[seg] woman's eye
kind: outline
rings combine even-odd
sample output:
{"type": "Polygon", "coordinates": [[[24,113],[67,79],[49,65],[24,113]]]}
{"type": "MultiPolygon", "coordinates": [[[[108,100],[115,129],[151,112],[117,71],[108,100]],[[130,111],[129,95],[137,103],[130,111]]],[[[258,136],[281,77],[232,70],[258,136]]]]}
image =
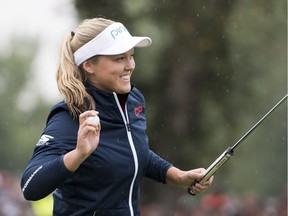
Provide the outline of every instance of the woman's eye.
{"type": "Polygon", "coordinates": [[[120,57],[116,58],[117,61],[121,61],[125,59],[124,57],[120,57]]]}

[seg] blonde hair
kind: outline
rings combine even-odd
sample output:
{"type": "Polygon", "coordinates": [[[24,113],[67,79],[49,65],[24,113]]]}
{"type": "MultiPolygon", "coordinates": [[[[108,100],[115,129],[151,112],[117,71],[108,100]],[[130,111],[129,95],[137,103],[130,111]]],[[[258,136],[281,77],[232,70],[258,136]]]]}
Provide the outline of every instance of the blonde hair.
{"type": "Polygon", "coordinates": [[[74,59],[73,53],[78,49],[96,36],[107,27],[113,23],[114,21],[102,18],[94,18],[92,19],[87,19],[82,22],[82,24],[77,27],[74,32],[73,32],[63,40],[60,52],[60,57],[59,66],[56,77],[57,81],[57,85],[60,93],[64,96],[65,101],[67,104],[70,112],[74,118],[77,118],[79,114],[89,109],[95,109],[95,103],[92,97],[88,93],[85,88],[84,83],[87,79],[85,71],[79,67],[75,64],[74,59]]]}

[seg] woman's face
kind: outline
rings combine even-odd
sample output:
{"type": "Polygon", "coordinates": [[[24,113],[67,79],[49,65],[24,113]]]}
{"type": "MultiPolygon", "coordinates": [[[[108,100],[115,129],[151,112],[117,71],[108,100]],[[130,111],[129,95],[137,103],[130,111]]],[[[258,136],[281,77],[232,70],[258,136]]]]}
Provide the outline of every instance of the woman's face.
{"type": "Polygon", "coordinates": [[[102,90],[110,92],[115,92],[121,94],[129,93],[131,89],[130,79],[133,71],[135,68],[135,63],[133,55],[134,55],[134,49],[132,49],[127,52],[122,54],[117,55],[105,56],[99,56],[94,60],[89,60],[83,63],[83,67],[88,73],[88,80],[96,87],[102,90]]]}

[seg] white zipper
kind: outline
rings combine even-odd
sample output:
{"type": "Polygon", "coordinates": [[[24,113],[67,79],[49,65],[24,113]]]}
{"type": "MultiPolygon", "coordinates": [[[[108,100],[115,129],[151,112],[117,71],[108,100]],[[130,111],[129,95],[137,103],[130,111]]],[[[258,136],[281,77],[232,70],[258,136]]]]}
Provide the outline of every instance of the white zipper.
{"type": "Polygon", "coordinates": [[[137,176],[138,170],[138,159],[136,151],[132,137],[131,132],[129,128],[129,121],[127,109],[126,104],[125,105],[125,110],[126,118],[120,104],[116,93],[114,91],[113,93],[114,97],[121,114],[126,127],[126,131],[127,133],[128,139],[132,153],[134,161],[135,169],[134,175],[130,186],[129,195],[129,200],[128,200],[130,212],[131,216],[134,216],[134,214],[132,202],[133,187],[137,176]]]}

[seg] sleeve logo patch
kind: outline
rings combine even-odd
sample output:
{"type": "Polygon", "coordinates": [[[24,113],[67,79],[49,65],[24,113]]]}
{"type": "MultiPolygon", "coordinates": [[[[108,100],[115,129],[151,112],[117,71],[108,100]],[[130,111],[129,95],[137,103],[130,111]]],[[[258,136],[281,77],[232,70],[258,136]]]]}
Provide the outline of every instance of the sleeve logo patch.
{"type": "Polygon", "coordinates": [[[143,107],[141,106],[137,106],[139,107],[134,108],[134,113],[136,116],[137,117],[142,113],[143,109],[143,107]]]}
{"type": "Polygon", "coordinates": [[[55,138],[49,135],[45,135],[45,134],[41,136],[37,144],[35,145],[37,146],[41,146],[45,144],[48,145],[49,144],[49,140],[55,138]]]}

